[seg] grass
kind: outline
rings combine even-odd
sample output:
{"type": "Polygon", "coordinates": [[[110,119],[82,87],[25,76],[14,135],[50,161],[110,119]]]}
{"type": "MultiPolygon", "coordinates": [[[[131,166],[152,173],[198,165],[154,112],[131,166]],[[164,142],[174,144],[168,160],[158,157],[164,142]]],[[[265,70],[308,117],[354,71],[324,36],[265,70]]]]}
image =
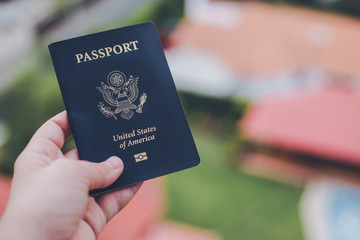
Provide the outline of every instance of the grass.
{"type": "Polygon", "coordinates": [[[169,196],[168,218],[212,230],[226,240],[236,240],[240,239],[253,240],[298,240],[303,239],[297,207],[301,193],[300,189],[247,175],[226,165],[223,152],[224,144],[216,137],[203,132],[194,132],[194,136],[202,162],[199,166],[185,171],[169,175],[167,179],[167,191],[169,196]]]}

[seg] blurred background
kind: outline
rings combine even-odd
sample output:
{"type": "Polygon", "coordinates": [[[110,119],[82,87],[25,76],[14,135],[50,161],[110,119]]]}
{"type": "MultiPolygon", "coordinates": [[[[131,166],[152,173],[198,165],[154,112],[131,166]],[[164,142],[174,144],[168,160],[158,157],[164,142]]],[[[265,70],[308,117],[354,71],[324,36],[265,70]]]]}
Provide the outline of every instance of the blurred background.
{"type": "MultiPolygon", "coordinates": [[[[4,209],[7,201],[14,161],[38,127],[49,118],[64,109],[63,103],[47,47],[52,42],[76,36],[148,21],[155,22],[202,161],[198,167],[146,182],[132,203],[112,220],[99,238],[103,240],[122,239],[167,239],[286,240],[354,240],[360,237],[360,19],[360,0],[269,0],[265,1],[201,0],[0,0],[0,216],[4,209]]],[[[64,148],[64,152],[75,145],[71,138],[64,148]]]]}

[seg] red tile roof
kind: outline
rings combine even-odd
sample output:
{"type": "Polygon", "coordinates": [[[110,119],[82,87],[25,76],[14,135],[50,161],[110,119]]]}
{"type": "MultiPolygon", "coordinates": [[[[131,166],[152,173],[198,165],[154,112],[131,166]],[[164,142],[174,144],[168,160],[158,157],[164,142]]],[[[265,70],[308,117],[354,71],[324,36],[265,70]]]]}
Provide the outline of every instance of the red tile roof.
{"type": "Polygon", "coordinates": [[[293,95],[276,101],[265,103],[260,103],[250,108],[247,114],[241,123],[242,130],[248,139],[288,149],[307,153],[341,161],[353,164],[360,165],[360,95],[346,91],[329,88],[316,92],[293,95]]]}
{"type": "Polygon", "coordinates": [[[360,21],[348,17],[311,10],[279,5],[272,5],[261,3],[247,2],[236,5],[240,14],[245,18],[234,28],[222,28],[212,25],[195,23],[185,19],[171,35],[171,46],[190,46],[211,51],[227,62],[237,73],[251,75],[264,74],[290,70],[295,71],[314,67],[343,74],[360,75],[360,21]]]}

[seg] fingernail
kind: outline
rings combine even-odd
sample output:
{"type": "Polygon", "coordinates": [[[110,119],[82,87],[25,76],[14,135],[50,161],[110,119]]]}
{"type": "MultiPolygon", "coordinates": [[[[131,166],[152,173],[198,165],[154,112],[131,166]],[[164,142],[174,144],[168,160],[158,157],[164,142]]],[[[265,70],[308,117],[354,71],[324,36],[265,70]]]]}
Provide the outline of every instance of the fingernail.
{"type": "Polygon", "coordinates": [[[103,162],[106,164],[110,167],[114,169],[116,169],[120,168],[123,164],[122,160],[118,157],[117,156],[113,156],[109,158],[105,161],[103,162]]]}

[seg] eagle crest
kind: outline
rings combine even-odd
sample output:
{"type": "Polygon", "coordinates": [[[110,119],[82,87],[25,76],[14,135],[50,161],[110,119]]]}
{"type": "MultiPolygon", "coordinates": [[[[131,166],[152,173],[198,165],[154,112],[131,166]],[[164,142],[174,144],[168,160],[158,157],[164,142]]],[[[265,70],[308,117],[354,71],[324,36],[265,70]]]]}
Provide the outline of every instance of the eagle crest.
{"type": "Polygon", "coordinates": [[[101,86],[97,88],[101,93],[104,100],[108,106],[107,106],[101,101],[99,102],[98,107],[101,113],[106,117],[112,117],[117,120],[117,114],[120,114],[121,117],[129,121],[133,116],[135,111],[138,113],[142,113],[143,106],[146,101],[147,97],[146,93],[143,93],[140,99],[138,104],[135,103],[138,97],[139,93],[138,85],[139,77],[133,77],[132,75],[127,79],[125,74],[119,70],[115,70],[108,74],[107,80],[107,84],[101,81],[101,86]]]}

